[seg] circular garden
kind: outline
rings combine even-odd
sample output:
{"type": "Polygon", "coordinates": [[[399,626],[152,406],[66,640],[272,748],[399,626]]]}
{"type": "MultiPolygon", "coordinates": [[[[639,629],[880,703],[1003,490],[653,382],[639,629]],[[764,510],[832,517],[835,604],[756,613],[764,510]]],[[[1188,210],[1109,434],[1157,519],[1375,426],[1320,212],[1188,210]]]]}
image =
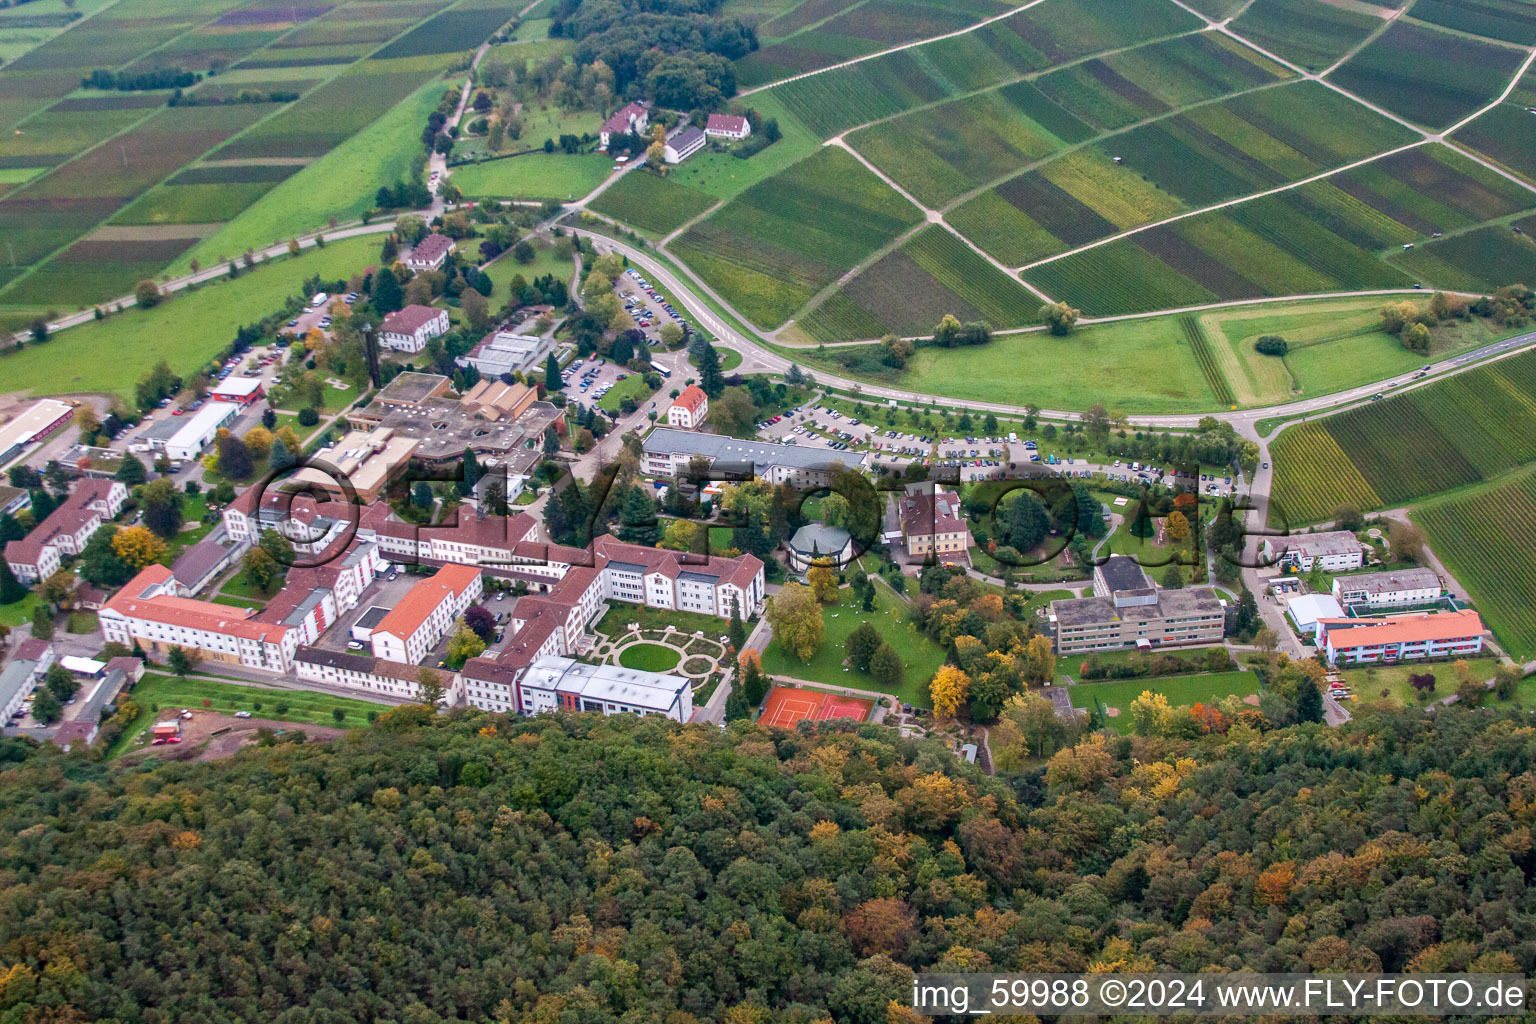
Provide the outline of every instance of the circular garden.
{"type": "Polygon", "coordinates": [[[636,643],[623,648],[618,655],[618,661],[621,666],[638,670],[658,672],[668,672],[676,668],[681,656],[677,649],[659,644],[651,643],[636,643]]]}

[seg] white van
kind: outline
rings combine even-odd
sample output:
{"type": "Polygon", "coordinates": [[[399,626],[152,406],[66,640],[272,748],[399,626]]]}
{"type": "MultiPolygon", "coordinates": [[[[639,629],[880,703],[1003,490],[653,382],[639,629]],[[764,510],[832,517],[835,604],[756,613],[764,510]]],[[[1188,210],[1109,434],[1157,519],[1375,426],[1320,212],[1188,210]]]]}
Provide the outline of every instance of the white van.
{"type": "Polygon", "coordinates": [[[317,308],[323,307],[329,297],[327,293],[322,292],[316,294],[311,301],[312,308],[317,308]]]}
{"type": "Polygon", "coordinates": [[[1016,432],[1010,432],[1008,435],[1008,439],[1010,443],[1018,443],[1018,437],[1016,432]]]}

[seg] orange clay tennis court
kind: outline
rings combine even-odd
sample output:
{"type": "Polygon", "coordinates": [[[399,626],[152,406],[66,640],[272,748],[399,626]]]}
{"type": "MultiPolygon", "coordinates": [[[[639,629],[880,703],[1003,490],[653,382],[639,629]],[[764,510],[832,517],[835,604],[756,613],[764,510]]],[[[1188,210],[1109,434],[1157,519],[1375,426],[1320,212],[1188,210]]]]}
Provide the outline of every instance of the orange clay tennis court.
{"type": "Polygon", "coordinates": [[[862,721],[867,719],[873,707],[873,701],[832,694],[821,691],[775,686],[769,695],[758,723],[771,727],[792,728],[801,720],[823,721],[840,718],[851,718],[862,721]]]}

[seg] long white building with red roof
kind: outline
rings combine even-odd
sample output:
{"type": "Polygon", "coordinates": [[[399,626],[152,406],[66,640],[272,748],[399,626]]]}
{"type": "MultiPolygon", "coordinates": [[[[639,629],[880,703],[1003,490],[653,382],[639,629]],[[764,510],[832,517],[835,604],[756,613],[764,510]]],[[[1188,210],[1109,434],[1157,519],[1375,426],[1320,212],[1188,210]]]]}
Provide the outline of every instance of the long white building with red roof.
{"type": "Polygon", "coordinates": [[[152,564],[139,572],[126,586],[104,604],[98,616],[105,640],[131,646],[136,642],[148,653],[164,657],[174,647],[197,649],[207,659],[285,674],[290,672],[302,633],[281,623],[264,621],[252,610],[175,596],[177,583],[169,568],[152,564]]]}
{"type": "Polygon", "coordinates": [[[40,523],[23,538],[5,543],[4,555],[14,575],[23,583],[35,583],[50,576],[59,569],[64,558],[80,554],[88,540],[101,526],[119,513],[128,497],[127,487],[119,481],[92,478],[80,481],[72,492],[40,523]]]}
{"type": "Polygon", "coordinates": [[[1459,658],[1477,655],[1482,649],[1485,628],[1477,611],[1466,609],[1450,612],[1413,614],[1387,617],[1325,618],[1317,620],[1317,645],[1331,664],[1389,663],[1426,658],[1459,658]]]}

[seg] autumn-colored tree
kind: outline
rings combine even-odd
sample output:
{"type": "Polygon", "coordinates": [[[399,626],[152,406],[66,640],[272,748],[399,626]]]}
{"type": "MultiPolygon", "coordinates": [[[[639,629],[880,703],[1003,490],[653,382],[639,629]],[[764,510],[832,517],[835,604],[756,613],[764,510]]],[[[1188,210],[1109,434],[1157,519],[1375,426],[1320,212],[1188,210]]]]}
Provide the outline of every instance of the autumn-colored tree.
{"type": "Polygon", "coordinates": [[[818,601],[824,604],[833,602],[836,598],[838,589],[837,576],[830,559],[820,558],[814,560],[806,575],[807,581],[818,601]]]}
{"type": "Polygon", "coordinates": [[[775,639],[804,662],[808,662],[820,648],[824,638],[824,625],[820,603],[811,587],[789,582],[768,601],[765,614],[773,630],[775,639]]]}
{"type": "Polygon", "coordinates": [[[1188,537],[1190,530],[1189,521],[1182,512],[1175,510],[1168,515],[1165,521],[1165,529],[1169,538],[1177,542],[1181,542],[1188,537]]]}
{"type": "Polygon", "coordinates": [[[883,897],[864,902],[847,913],[843,920],[844,931],[855,949],[862,957],[881,953],[899,955],[903,953],[913,934],[916,920],[915,912],[902,900],[892,897],[883,897]]]}
{"type": "Polygon", "coordinates": [[[1145,691],[1131,702],[1130,709],[1133,731],[1140,736],[1160,736],[1166,728],[1171,717],[1172,709],[1165,695],[1145,691]]]}
{"type": "Polygon", "coordinates": [[[266,461],[274,439],[273,434],[264,427],[259,425],[254,427],[243,436],[244,443],[253,460],[258,463],[266,461]]]}
{"type": "Polygon", "coordinates": [[[449,661],[456,666],[461,666],[465,661],[482,653],[486,647],[485,641],[468,626],[461,616],[456,623],[456,631],[450,639],[446,651],[449,661]]]}
{"type": "Polygon", "coordinates": [[[1023,669],[1025,678],[1029,683],[1040,686],[1054,678],[1056,666],[1056,656],[1049,638],[1043,634],[1038,634],[1029,640],[1024,650],[1023,669]]]}
{"type": "Polygon", "coordinates": [[[935,674],[929,685],[931,699],[935,715],[945,719],[953,717],[958,709],[968,698],[971,682],[970,677],[960,668],[950,665],[943,665],[935,674]]]}
{"type": "Polygon", "coordinates": [[[1288,901],[1290,892],[1296,880],[1295,866],[1293,861],[1285,861],[1273,865],[1260,873],[1255,883],[1254,894],[1256,902],[1261,905],[1274,906],[1284,906],[1288,901]]]}
{"type": "Polygon", "coordinates": [[[112,547],[115,554],[125,563],[135,570],[141,569],[150,564],[157,562],[165,553],[165,546],[162,540],[145,527],[136,525],[118,529],[112,539],[112,547]]]}

